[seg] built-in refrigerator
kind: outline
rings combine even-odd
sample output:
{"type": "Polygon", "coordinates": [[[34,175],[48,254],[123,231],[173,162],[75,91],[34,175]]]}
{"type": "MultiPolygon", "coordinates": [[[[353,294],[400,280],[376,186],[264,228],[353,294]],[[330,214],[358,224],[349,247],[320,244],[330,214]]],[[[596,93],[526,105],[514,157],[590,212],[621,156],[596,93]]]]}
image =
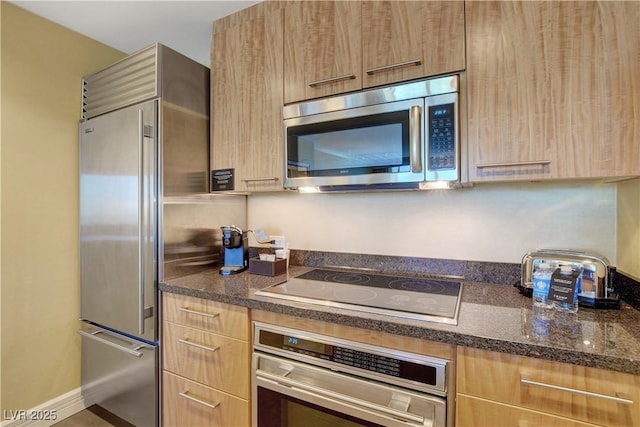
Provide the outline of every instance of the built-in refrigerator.
{"type": "Polygon", "coordinates": [[[159,422],[159,301],[157,285],[168,274],[175,276],[188,274],[217,261],[220,246],[216,232],[218,222],[233,220],[224,216],[237,208],[238,222],[246,221],[244,200],[212,202],[209,193],[209,69],[160,44],[154,44],[82,79],[83,100],[80,127],[80,304],[82,347],[82,395],[87,405],[97,404],[136,426],[157,426],[159,422]],[[202,225],[194,225],[200,217],[202,225]]]}

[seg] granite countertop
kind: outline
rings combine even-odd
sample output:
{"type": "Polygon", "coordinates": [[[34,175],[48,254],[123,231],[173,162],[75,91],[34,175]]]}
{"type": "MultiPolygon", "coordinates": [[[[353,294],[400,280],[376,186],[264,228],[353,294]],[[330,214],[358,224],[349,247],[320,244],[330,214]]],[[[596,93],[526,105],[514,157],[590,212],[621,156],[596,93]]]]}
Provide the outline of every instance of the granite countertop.
{"type": "MultiPolygon", "coordinates": [[[[199,273],[167,281],[159,286],[161,291],[192,296],[268,311],[434,341],[599,368],[640,375],[640,311],[622,302],[621,310],[597,310],[580,307],[578,314],[562,313],[552,310],[533,310],[531,299],[522,295],[511,285],[463,281],[462,301],[456,326],[416,320],[406,320],[401,318],[283,300],[255,295],[255,291],[287,280],[286,274],[270,277],[251,274],[247,271],[235,276],[220,276],[216,268],[199,273]]],[[[293,277],[305,273],[310,267],[290,266],[288,275],[293,277]]]]}

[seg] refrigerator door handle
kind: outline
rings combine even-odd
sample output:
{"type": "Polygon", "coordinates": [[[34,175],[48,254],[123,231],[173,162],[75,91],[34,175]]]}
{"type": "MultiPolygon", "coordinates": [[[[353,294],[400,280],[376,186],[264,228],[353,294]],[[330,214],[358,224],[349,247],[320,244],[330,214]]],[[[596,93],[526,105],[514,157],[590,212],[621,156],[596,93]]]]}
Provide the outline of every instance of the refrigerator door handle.
{"type": "Polygon", "coordinates": [[[146,210],[144,192],[145,179],[144,164],[144,133],[143,109],[138,109],[138,123],[139,127],[138,132],[138,159],[140,167],[140,171],[138,175],[138,195],[139,199],[138,210],[138,236],[139,268],[139,288],[138,292],[139,300],[138,330],[142,336],[144,333],[144,288],[146,276],[145,271],[146,260],[144,247],[146,242],[144,230],[145,220],[145,212],[146,210]]]}
{"type": "Polygon", "coordinates": [[[125,347],[117,344],[113,342],[102,338],[97,335],[103,333],[108,334],[108,331],[100,329],[92,332],[88,332],[81,330],[77,330],[78,334],[91,339],[112,347],[122,351],[130,354],[136,357],[142,357],[144,353],[136,351],[146,347],[143,345],[138,345],[132,348],[125,347]]]}
{"type": "Polygon", "coordinates": [[[152,131],[152,127],[144,124],[144,112],[142,108],[138,110],[139,165],[140,167],[138,189],[139,204],[138,213],[138,235],[139,267],[139,288],[138,292],[139,302],[138,328],[140,336],[145,333],[145,320],[153,315],[153,307],[147,307],[145,302],[146,298],[145,292],[147,280],[149,280],[147,266],[149,259],[149,241],[151,237],[149,229],[153,222],[151,215],[153,204],[153,192],[154,192],[152,180],[153,168],[149,163],[153,155],[153,150],[148,152],[145,148],[145,138],[153,138],[152,131]]]}

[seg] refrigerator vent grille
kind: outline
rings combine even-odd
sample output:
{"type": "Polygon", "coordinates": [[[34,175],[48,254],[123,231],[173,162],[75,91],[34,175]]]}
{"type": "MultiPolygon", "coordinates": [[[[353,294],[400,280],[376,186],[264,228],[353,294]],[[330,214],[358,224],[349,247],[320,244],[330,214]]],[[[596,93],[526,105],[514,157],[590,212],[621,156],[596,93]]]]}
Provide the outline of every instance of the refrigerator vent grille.
{"type": "Polygon", "coordinates": [[[139,51],[102,70],[83,78],[82,118],[86,119],[159,96],[158,55],[158,45],[156,44],[139,51]]]}

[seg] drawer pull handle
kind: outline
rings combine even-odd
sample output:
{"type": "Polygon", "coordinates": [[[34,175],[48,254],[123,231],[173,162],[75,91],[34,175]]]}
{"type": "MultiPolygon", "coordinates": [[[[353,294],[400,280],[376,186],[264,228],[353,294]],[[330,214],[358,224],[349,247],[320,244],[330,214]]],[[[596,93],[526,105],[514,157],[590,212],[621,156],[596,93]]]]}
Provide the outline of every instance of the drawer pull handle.
{"type": "Polygon", "coordinates": [[[219,313],[213,313],[215,314],[208,313],[192,310],[187,307],[182,307],[178,308],[178,310],[185,313],[192,314],[206,317],[210,318],[214,318],[219,316],[219,313]]]}
{"type": "Polygon", "coordinates": [[[220,402],[216,403],[213,404],[194,397],[188,394],[189,392],[188,390],[184,392],[180,392],[179,395],[184,398],[192,401],[212,409],[216,409],[220,404],[220,402]]]}
{"type": "Polygon", "coordinates": [[[311,87],[316,87],[321,85],[333,83],[338,82],[344,80],[349,80],[354,79],[357,77],[353,74],[346,74],[348,75],[343,75],[325,79],[315,81],[308,84],[311,87]]]}
{"type": "Polygon", "coordinates": [[[251,178],[241,179],[240,181],[247,183],[253,182],[270,181],[277,181],[280,179],[277,177],[261,177],[257,178],[251,178]]]}
{"type": "Polygon", "coordinates": [[[635,401],[619,397],[580,390],[554,385],[533,381],[521,377],[521,383],[525,385],[542,387],[581,395],[591,397],[607,400],[627,405],[633,405],[635,401]]]}
{"type": "Polygon", "coordinates": [[[409,66],[420,66],[422,60],[418,59],[413,60],[384,66],[376,67],[369,69],[365,72],[369,75],[372,75],[378,72],[381,72],[409,66]]]}
{"type": "Polygon", "coordinates": [[[122,346],[118,344],[102,338],[97,335],[103,333],[108,335],[112,335],[108,331],[100,329],[92,332],[88,332],[81,330],[76,331],[81,335],[109,346],[137,357],[142,357],[144,353],[137,351],[146,347],[144,346],[140,346],[133,342],[131,342],[129,347],[122,346]]]}
{"type": "Polygon", "coordinates": [[[539,165],[543,166],[548,165],[552,162],[548,160],[539,160],[537,161],[532,161],[512,162],[492,163],[480,164],[476,165],[476,168],[481,169],[489,168],[510,167],[524,166],[539,165]]]}
{"type": "Polygon", "coordinates": [[[192,342],[187,338],[184,339],[178,339],[178,342],[186,345],[198,348],[204,350],[212,352],[215,352],[221,348],[219,346],[214,348],[206,346],[192,342]]]}

